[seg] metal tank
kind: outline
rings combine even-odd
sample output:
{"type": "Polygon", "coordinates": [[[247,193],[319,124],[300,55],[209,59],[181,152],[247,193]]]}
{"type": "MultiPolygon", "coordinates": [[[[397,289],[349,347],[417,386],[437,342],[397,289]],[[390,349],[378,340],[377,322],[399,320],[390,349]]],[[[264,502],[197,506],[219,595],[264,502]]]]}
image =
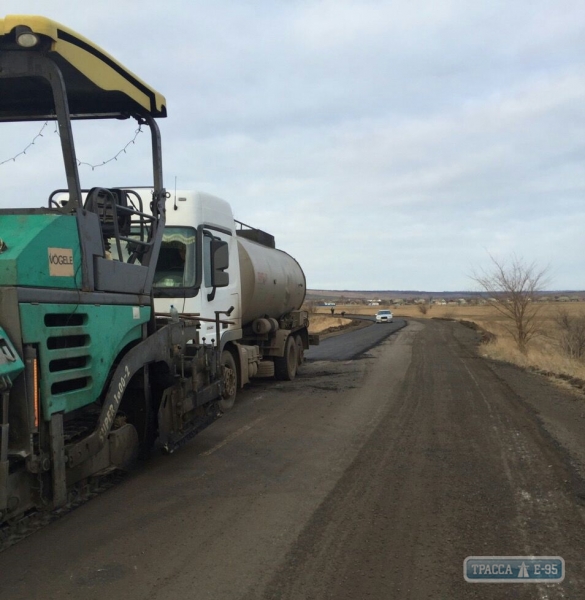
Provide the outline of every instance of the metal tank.
{"type": "Polygon", "coordinates": [[[242,300],[242,325],[246,325],[261,317],[269,317],[277,319],[287,313],[300,308],[304,300],[306,292],[306,281],[304,273],[297,261],[287,253],[238,236],[237,239],[240,265],[242,300]]]}

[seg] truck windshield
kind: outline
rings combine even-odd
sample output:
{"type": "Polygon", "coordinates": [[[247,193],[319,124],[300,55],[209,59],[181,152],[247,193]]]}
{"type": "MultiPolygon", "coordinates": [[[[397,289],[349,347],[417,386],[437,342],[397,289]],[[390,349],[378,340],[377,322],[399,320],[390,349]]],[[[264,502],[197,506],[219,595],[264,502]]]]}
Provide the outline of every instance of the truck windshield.
{"type": "Polygon", "coordinates": [[[154,277],[154,288],[188,288],[195,286],[196,271],[195,267],[196,261],[196,230],[189,227],[166,227],[163,236],[162,243],[154,277]]]}

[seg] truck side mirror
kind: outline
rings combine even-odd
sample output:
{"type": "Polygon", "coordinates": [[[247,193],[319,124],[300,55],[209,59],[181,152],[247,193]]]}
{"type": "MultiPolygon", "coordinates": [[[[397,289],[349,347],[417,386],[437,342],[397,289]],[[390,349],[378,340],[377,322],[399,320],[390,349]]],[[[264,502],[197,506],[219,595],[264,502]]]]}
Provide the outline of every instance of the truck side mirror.
{"type": "Polygon", "coordinates": [[[229,274],[225,270],[229,265],[229,254],[228,243],[224,241],[214,239],[211,242],[211,281],[212,287],[226,287],[229,283],[229,274]]]}

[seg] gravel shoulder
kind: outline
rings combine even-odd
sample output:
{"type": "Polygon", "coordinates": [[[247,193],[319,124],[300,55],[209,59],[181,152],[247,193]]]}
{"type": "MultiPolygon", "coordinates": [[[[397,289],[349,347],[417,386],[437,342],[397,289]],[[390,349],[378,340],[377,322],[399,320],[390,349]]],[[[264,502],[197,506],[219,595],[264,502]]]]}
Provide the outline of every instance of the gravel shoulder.
{"type": "Polygon", "coordinates": [[[582,448],[585,438],[582,419],[574,423],[568,436],[571,414],[564,416],[564,408],[578,406],[574,397],[559,390],[545,379],[481,359],[477,353],[478,334],[455,323],[426,322],[414,341],[412,360],[405,379],[395,394],[388,394],[388,410],[360,452],[306,526],[263,595],[263,599],[333,599],[378,598],[423,599],[580,598],[585,587],[585,510],[579,494],[580,477],[571,459],[570,441],[582,448]],[[462,574],[463,559],[471,555],[559,555],[565,558],[568,576],[560,585],[482,585],[465,583],[462,574]],[[549,423],[566,432],[556,440],[549,423]]]}

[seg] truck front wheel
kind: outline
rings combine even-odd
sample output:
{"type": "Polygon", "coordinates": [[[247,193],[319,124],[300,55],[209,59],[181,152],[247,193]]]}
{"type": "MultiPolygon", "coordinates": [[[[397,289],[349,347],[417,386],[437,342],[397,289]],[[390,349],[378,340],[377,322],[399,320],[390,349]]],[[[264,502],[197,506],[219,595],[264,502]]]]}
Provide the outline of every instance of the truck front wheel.
{"type": "Polygon", "coordinates": [[[232,353],[227,350],[223,350],[221,357],[221,363],[223,368],[224,390],[222,397],[219,402],[219,406],[222,412],[227,412],[232,409],[235,402],[237,387],[237,373],[236,364],[232,353]]]}
{"type": "Polygon", "coordinates": [[[285,344],[284,357],[277,357],[274,359],[275,375],[276,379],[290,381],[295,378],[298,364],[297,347],[294,337],[289,335],[285,344]]]}

